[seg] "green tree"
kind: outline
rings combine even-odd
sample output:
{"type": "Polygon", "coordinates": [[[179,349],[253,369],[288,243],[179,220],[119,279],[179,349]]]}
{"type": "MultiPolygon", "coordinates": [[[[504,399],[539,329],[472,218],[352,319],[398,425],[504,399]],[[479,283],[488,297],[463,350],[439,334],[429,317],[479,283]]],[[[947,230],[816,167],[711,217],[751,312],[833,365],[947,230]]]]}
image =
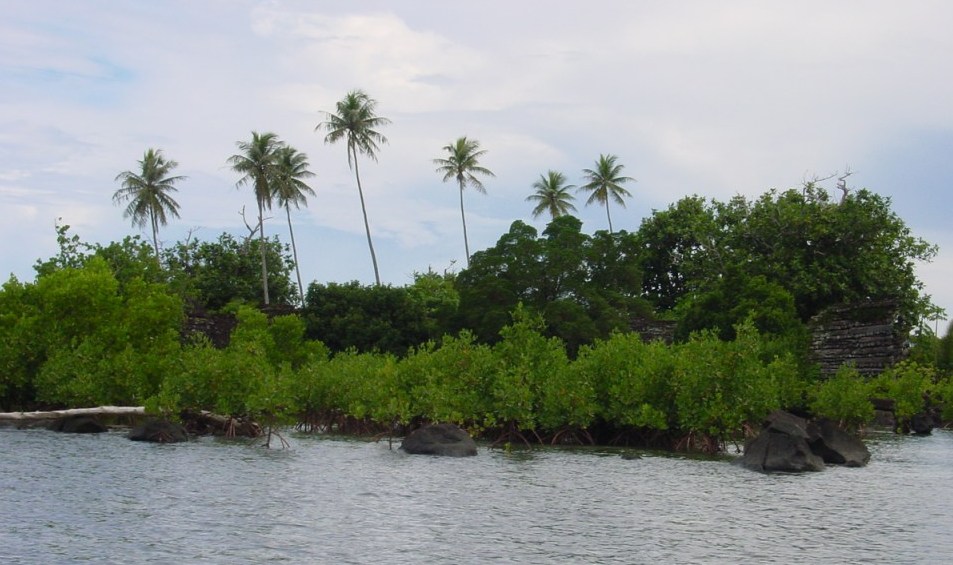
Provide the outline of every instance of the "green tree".
{"type": "Polygon", "coordinates": [[[171,171],[179,165],[175,160],[166,160],[161,150],[148,148],[139,162],[139,172],[127,171],[118,174],[115,180],[121,182],[121,188],[114,193],[112,201],[116,204],[128,202],[123,217],[130,218],[134,226],[143,227],[148,223],[151,230],[156,259],[159,257],[158,228],[167,224],[168,216],[179,218],[179,205],[169,194],[177,191],[175,184],[187,177],[181,176],[170,176],[171,171]]]}
{"type": "Polygon", "coordinates": [[[273,199],[273,182],[276,163],[277,151],[281,145],[277,135],[269,132],[261,134],[253,131],[251,142],[237,141],[240,153],[232,156],[227,160],[234,170],[242,175],[236,186],[241,187],[251,183],[254,190],[258,209],[258,231],[260,236],[261,270],[263,301],[266,306],[270,303],[268,287],[268,272],[265,246],[264,211],[271,208],[273,199]]]}
{"type": "Polygon", "coordinates": [[[633,196],[622,185],[623,183],[636,180],[622,175],[623,165],[616,162],[618,157],[614,155],[601,155],[596,162],[594,169],[583,169],[584,178],[589,181],[580,187],[579,190],[589,192],[591,196],[587,199],[586,206],[596,202],[606,207],[609,232],[612,233],[612,224],[609,209],[609,200],[613,201],[625,208],[624,198],[633,196]]]}
{"type": "Polygon", "coordinates": [[[470,140],[466,136],[458,138],[455,142],[442,147],[448,154],[446,158],[433,159],[433,163],[437,166],[436,172],[444,174],[442,181],[446,182],[452,178],[458,182],[460,197],[460,206],[467,262],[469,267],[470,256],[467,233],[463,198],[464,190],[467,185],[473,187],[477,192],[485,194],[486,190],[476,175],[495,176],[493,172],[479,164],[479,159],[485,154],[487,150],[480,150],[480,143],[476,140],[470,140]]]}
{"type": "Polygon", "coordinates": [[[682,297],[722,271],[725,266],[719,248],[718,236],[722,232],[716,228],[717,222],[715,209],[699,196],[683,197],[665,210],[654,211],[651,215],[643,220],[637,234],[639,242],[639,264],[643,276],[641,284],[643,294],[653,305],[658,312],[671,311],[682,297]]]}
{"type": "MultiPolygon", "coordinates": [[[[260,267],[261,241],[256,238],[240,241],[228,233],[222,233],[215,241],[203,241],[192,239],[177,244],[164,252],[163,261],[168,266],[170,283],[176,292],[207,309],[220,310],[233,301],[257,303],[261,294],[261,280],[260,267]]],[[[265,240],[266,263],[268,270],[268,292],[274,303],[285,304],[293,302],[295,294],[291,277],[293,262],[286,247],[281,245],[275,238],[265,240]]]]}
{"type": "Polygon", "coordinates": [[[273,183],[274,196],[281,207],[285,208],[288,222],[293,257],[296,271],[300,301],[303,303],[304,293],[290,213],[290,209],[292,205],[297,209],[302,205],[307,206],[307,196],[314,196],[314,191],[303,179],[313,177],[314,173],[310,171],[307,155],[289,146],[282,146],[277,151],[273,183]]]}
{"type": "Polygon", "coordinates": [[[938,248],[912,235],[909,228],[890,208],[890,200],[865,190],[854,191],[839,203],[831,202],[827,192],[810,185],[802,189],[768,192],[751,204],[738,197],[721,213],[744,219],[726,231],[724,247],[733,250],[732,263],[742,266],[748,276],[761,275],[783,286],[793,295],[798,314],[806,321],[830,305],[870,300],[890,300],[898,302],[902,330],[910,330],[932,311],[929,297],[922,294],[922,283],[916,278],[916,262],[930,262],[938,248]]]}
{"type": "Polygon", "coordinates": [[[538,203],[532,212],[534,219],[547,211],[550,215],[551,220],[577,210],[571,201],[575,198],[569,191],[576,188],[575,185],[569,185],[564,174],[550,169],[545,175],[541,174],[539,179],[533,183],[532,187],[537,191],[525,200],[538,203]]]}
{"type": "Polygon", "coordinates": [[[475,253],[470,267],[456,277],[460,300],[456,327],[471,329],[483,342],[495,342],[501,328],[509,322],[511,313],[519,302],[528,310],[545,318],[547,335],[559,337],[566,342],[571,354],[582,344],[590,342],[597,337],[606,337],[614,329],[628,329],[631,316],[648,314],[648,307],[639,295],[639,277],[636,240],[633,234],[599,232],[591,237],[581,232],[582,223],[576,217],[565,215],[551,221],[541,236],[534,228],[520,221],[514,222],[508,233],[503,235],[494,247],[475,253]]]}
{"type": "Polygon", "coordinates": [[[385,285],[362,286],[356,280],[346,284],[330,283],[326,285],[312,283],[307,292],[306,306],[303,311],[307,326],[308,338],[321,340],[332,352],[341,352],[352,348],[362,352],[378,352],[404,356],[410,348],[418,346],[428,339],[427,316],[424,305],[413,298],[408,288],[385,285]]]}
{"type": "Polygon", "coordinates": [[[326,121],[319,123],[314,130],[326,130],[325,143],[335,143],[343,139],[346,143],[349,168],[354,169],[366,233],[377,286],[381,284],[377,260],[372,241],[359,171],[357,157],[360,152],[376,162],[380,144],[388,142],[386,138],[375,129],[390,123],[389,119],[376,115],[377,101],[360,90],[354,90],[347,93],[344,99],[336,104],[336,113],[326,112],[326,121]]]}

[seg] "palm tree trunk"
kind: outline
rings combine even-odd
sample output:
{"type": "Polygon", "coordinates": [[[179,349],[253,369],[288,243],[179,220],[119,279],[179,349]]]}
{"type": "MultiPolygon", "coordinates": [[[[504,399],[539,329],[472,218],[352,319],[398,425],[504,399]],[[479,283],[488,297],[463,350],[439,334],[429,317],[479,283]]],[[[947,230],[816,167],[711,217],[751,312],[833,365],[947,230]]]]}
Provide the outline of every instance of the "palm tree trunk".
{"type": "Polygon", "coordinates": [[[158,227],[155,212],[150,210],[150,218],[152,230],[154,247],[156,258],[157,263],[159,263],[160,259],[158,243],[157,236],[158,227]]]}
{"type": "Polygon", "coordinates": [[[613,231],[609,209],[609,203],[608,198],[605,203],[609,228],[609,232],[611,236],[613,232],[613,231]]]}
{"type": "Polygon", "coordinates": [[[381,286],[381,284],[376,256],[373,245],[369,225],[362,188],[359,173],[356,151],[349,147],[352,152],[354,167],[361,205],[364,223],[366,231],[367,239],[370,252],[377,286],[381,286]]]}
{"type": "Polygon", "coordinates": [[[304,304],[303,288],[298,259],[295,241],[290,214],[290,207],[286,203],[286,212],[288,221],[290,237],[292,246],[293,255],[296,271],[297,279],[299,290],[300,303],[302,307],[304,304]]]}
{"type": "Polygon", "coordinates": [[[266,258],[266,250],[263,211],[263,202],[260,200],[258,201],[259,215],[260,244],[261,250],[262,276],[264,306],[270,305],[270,301],[268,287],[267,267],[266,258]]]}
{"type": "Polygon", "coordinates": [[[464,191],[464,186],[462,181],[460,181],[460,205],[464,239],[465,245],[465,250],[467,263],[467,267],[471,266],[470,265],[470,256],[468,244],[468,240],[465,216],[464,209],[464,199],[463,195],[464,191]]]}

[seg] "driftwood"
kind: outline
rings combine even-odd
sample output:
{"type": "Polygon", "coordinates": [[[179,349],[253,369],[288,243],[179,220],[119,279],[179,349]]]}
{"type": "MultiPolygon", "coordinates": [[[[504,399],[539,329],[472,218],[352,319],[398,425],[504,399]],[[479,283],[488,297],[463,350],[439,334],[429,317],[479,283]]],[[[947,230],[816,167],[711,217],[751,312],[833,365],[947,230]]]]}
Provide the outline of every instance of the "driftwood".
{"type": "MultiPolygon", "coordinates": [[[[259,437],[263,435],[262,427],[253,421],[242,418],[235,418],[221,415],[206,411],[186,411],[181,414],[182,419],[191,433],[208,433],[223,434],[230,437],[238,436],[245,437],[259,437]]],[[[45,411],[23,412],[0,412],[0,422],[34,422],[46,420],[52,420],[80,416],[148,416],[145,407],[115,406],[102,406],[98,407],[45,411]]]]}
{"type": "Polygon", "coordinates": [[[76,416],[85,416],[102,415],[115,416],[138,415],[146,415],[145,407],[111,406],[101,406],[90,408],[82,408],[47,411],[21,412],[0,412],[0,421],[24,422],[46,420],[76,416]]]}
{"type": "Polygon", "coordinates": [[[229,437],[259,437],[263,435],[263,431],[260,425],[253,421],[242,418],[235,418],[218,414],[202,410],[204,411],[184,411],[181,415],[182,420],[187,423],[187,427],[190,431],[200,433],[214,433],[223,434],[229,437]]]}

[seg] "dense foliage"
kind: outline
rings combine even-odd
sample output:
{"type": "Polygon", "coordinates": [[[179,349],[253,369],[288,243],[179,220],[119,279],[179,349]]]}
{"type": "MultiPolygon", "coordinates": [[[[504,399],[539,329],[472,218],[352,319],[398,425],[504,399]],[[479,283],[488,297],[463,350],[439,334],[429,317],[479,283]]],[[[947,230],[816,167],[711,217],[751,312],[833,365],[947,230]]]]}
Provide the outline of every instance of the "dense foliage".
{"type": "MultiPolygon", "coordinates": [[[[541,233],[519,221],[493,247],[473,254],[470,267],[458,274],[418,273],[407,287],[312,283],[300,310],[272,317],[258,310],[260,239],[240,241],[225,233],[213,242],[188,241],[170,246],[156,262],[154,249],[137,237],[104,246],[86,244],[58,227],[59,254],[36,265],[37,280],[25,283],[12,278],[0,288],[0,404],[4,409],[133,403],[171,414],[202,409],[322,430],[379,432],[420,421],[451,421],[487,437],[509,442],[635,441],[713,449],[755,427],[768,412],[780,408],[808,411],[853,426],[864,426],[874,416],[870,397],[892,398],[901,430],[916,415],[934,407],[953,417],[950,334],[940,340],[921,323],[932,310],[913,273],[912,262],[930,258],[936,249],[911,236],[884,199],[861,190],[836,204],[811,185],[800,191],[770,192],[752,203],[739,197],[725,204],[688,197],[646,220],[638,232],[583,234],[580,220],[562,214],[541,233]],[[819,380],[807,357],[807,320],[829,305],[869,298],[895,300],[900,306],[900,329],[919,323],[910,358],[869,381],[847,366],[829,380],[819,380]],[[216,349],[208,339],[182,337],[186,305],[229,313],[238,321],[227,346],[216,349]],[[634,318],[663,317],[677,323],[676,343],[646,342],[629,330],[634,318]]],[[[274,301],[290,304],[296,300],[287,250],[276,240],[266,240],[269,290],[274,301]]]]}
{"type": "Polygon", "coordinates": [[[640,274],[637,262],[637,242],[633,235],[623,232],[612,234],[600,231],[591,236],[581,232],[581,221],[571,216],[561,216],[554,219],[540,237],[535,229],[520,221],[514,222],[508,233],[503,235],[494,247],[474,254],[470,267],[459,274],[456,283],[460,298],[455,329],[471,329],[480,340],[491,343],[497,341],[501,330],[509,321],[510,313],[520,304],[543,317],[547,334],[563,339],[572,354],[582,345],[607,336],[614,330],[628,330],[633,317],[651,313],[648,305],[639,295],[640,274]]]}

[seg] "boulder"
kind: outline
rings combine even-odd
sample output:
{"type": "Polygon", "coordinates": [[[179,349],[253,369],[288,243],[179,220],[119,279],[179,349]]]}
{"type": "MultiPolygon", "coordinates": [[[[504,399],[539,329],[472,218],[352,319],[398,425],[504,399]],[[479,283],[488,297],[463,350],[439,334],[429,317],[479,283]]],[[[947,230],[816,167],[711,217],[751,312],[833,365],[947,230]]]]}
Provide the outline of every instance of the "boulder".
{"type": "Polygon", "coordinates": [[[819,471],[824,469],[824,463],[822,459],[811,451],[810,447],[805,439],[767,430],[763,430],[755,439],[746,444],[744,454],[739,462],[744,466],[755,471],[775,471],[792,472],[819,471]]]}
{"type": "Polygon", "coordinates": [[[832,420],[822,419],[812,422],[783,411],[776,411],[767,418],[759,435],[746,444],[744,454],[738,462],[743,466],[760,471],[785,471],[794,472],[823,470],[826,463],[856,467],[866,465],[870,458],[870,452],[860,439],[843,430],[832,420]]]}
{"type": "Polygon", "coordinates": [[[47,428],[49,430],[66,433],[100,433],[108,431],[107,427],[101,423],[95,418],[88,416],[68,416],[70,417],[59,418],[53,421],[47,428]]]}
{"type": "Polygon", "coordinates": [[[858,467],[866,465],[870,458],[870,453],[865,444],[857,437],[840,428],[836,423],[828,419],[819,419],[809,425],[808,430],[811,434],[809,442],[812,451],[823,459],[824,463],[843,465],[850,467],[858,467]]]}
{"type": "Polygon", "coordinates": [[[914,415],[910,420],[909,428],[915,435],[930,435],[936,424],[936,420],[933,414],[929,412],[922,412],[914,415]]]}
{"type": "Polygon", "coordinates": [[[476,444],[466,431],[452,424],[435,424],[420,428],[412,432],[403,440],[401,447],[406,453],[415,454],[439,455],[456,457],[473,456],[477,454],[476,444]]]}
{"type": "Polygon", "coordinates": [[[187,440],[187,434],[185,430],[181,425],[165,420],[149,420],[129,431],[128,439],[135,441],[143,441],[163,443],[167,443],[182,442],[187,440]]]}

